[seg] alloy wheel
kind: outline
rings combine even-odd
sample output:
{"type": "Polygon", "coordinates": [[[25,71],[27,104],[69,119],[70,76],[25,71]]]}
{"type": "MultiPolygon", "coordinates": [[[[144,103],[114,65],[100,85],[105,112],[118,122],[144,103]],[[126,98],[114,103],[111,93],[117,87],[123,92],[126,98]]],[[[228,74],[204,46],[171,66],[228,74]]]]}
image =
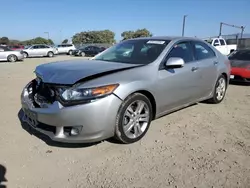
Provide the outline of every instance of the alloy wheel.
{"type": "Polygon", "coordinates": [[[218,101],[222,100],[225,94],[226,90],[226,82],[224,78],[222,77],[218,80],[218,84],[216,88],[216,97],[218,101]]]}
{"type": "Polygon", "coordinates": [[[147,104],[143,101],[142,100],[139,100],[135,101],[128,106],[124,114],[123,119],[123,130],[125,134],[128,138],[133,139],[137,138],[144,133],[145,129],[146,130],[150,120],[149,108],[147,104]]]}

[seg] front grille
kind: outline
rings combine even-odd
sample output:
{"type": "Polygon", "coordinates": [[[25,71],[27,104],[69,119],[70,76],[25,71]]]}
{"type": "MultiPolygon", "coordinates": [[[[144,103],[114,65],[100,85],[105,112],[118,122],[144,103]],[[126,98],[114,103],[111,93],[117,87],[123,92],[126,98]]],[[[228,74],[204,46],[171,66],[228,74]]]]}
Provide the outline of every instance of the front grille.
{"type": "Polygon", "coordinates": [[[240,77],[242,76],[235,75],[234,80],[243,81],[244,81],[244,78],[240,77]]]}
{"type": "Polygon", "coordinates": [[[55,88],[53,87],[49,84],[44,83],[41,81],[34,80],[32,84],[32,101],[33,101],[35,106],[38,107],[43,107],[43,104],[52,104],[56,99],[56,97],[55,88]]]}

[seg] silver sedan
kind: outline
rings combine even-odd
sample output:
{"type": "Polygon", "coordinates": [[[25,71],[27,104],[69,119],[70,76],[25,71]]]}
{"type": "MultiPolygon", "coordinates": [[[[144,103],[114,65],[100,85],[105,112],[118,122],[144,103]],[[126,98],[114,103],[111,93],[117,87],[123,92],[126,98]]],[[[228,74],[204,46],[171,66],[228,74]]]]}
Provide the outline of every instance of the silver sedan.
{"type": "Polygon", "coordinates": [[[231,67],[227,57],[223,55],[212,46],[201,40],[194,38],[168,37],[152,37],[127,40],[111,47],[96,56],[91,60],[73,60],[39,65],[35,71],[37,77],[27,84],[21,95],[22,108],[24,112],[23,120],[37,130],[47,135],[53,140],[57,141],[74,143],[99,141],[113,136],[123,143],[132,143],[141,139],[149,129],[151,121],[162,116],[200,101],[206,101],[216,104],[220,103],[224,98],[228,84],[231,67]]]}
{"type": "Polygon", "coordinates": [[[24,58],[23,54],[19,51],[16,51],[12,50],[5,46],[0,46],[0,61],[2,61],[15,62],[19,60],[23,60],[24,58]]]}
{"type": "Polygon", "coordinates": [[[58,54],[58,50],[55,47],[43,44],[36,44],[38,45],[33,45],[25,47],[26,48],[22,50],[22,54],[23,53],[25,58],[30,57],[43,57],[47,56],[48,57],[52,57],[57,54],[58,54]]]}

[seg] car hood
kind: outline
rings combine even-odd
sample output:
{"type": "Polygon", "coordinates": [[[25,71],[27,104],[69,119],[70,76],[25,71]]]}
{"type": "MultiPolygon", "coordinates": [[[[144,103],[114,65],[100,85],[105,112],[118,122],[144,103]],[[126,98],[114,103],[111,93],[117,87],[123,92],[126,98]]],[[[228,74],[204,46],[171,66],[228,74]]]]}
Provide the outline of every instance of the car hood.
{"type": "Polygon", "coordinates": [[[247,68],[245,67],[250,66],[250,61],[235,60],[230,60],[231,64],[231,66],[237,68],[237,67],[240,68],[247,68]]]}
{"type": "Polygon", "coordinates": [[[36,67],[35,72],[37,76],[37,77],[41,78],[44,83],[62,84],[69,85],[75,84],[77,82],[84,79],[90,79],[107,74],[135,67],[142,66],[141,64],[133,64],[119,63],[102,61],[92,60],[73,60],[75,61],[69,60],[71,61],[66,61],[54,62],[40,65],[36,67]]]}

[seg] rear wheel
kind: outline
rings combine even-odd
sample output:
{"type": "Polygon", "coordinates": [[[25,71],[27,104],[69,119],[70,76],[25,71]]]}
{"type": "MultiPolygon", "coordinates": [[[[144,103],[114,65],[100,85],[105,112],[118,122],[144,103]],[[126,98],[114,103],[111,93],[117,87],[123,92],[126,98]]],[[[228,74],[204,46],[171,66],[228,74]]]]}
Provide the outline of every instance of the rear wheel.
{"type": "Polygon", "coordinates": [[[17,56],[13,54],[12,54],[8,56],[7,59],[9,62],[16,62],[17,60],[17,56]]]}
{"type": "Polygon", "coordinates": [[[220,103],[224,99],[226,92],[227,87],[227,83],[226,79],[224,75],[221,75],[218,79],[215,86],[213,96],[212,98],[207,101],[214,104],[216,104],[220,103]]]}
{"type": "Polygon", "coordinates": [[[54,53],[52,52],[48,52],[47,56],[49,57],[53,57],[54,55],[54,53]]]}
{"type": "Polygon", "coordinates": [[[145,96],[139,93],[134,93],[125,100],[122,104],[118,112],[116,120],[115,135],[116,139],[117,139],[121,142],[126,144],[133,143],[140,140],[146,133],[148,131],[152,118],[152,106],[149,99],[145,96]]]}

